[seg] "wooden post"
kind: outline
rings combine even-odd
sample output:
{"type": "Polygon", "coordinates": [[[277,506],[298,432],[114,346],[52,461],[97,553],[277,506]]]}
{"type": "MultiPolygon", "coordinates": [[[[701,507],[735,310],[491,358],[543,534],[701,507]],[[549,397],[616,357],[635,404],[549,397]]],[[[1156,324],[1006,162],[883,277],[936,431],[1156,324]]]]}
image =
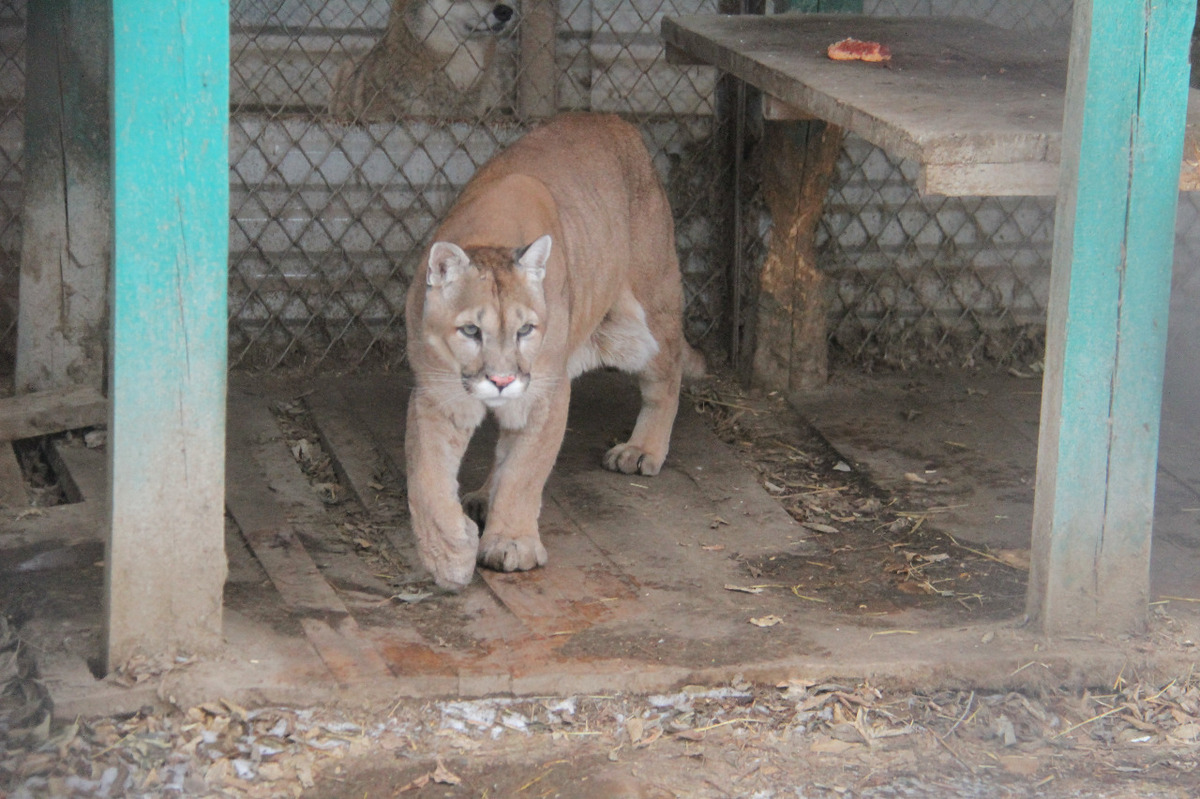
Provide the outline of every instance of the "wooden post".
{"type": "Polygon", "coordinates": [[[1028,611],[1046,633],[1117,633],[1142,630],[1146,621],[1159,420],[1177,194],[1187,100],[1188,48],[1196,7],[1188,2],[1145,3],[1128,0],[1075,0],[1048,317],[1048,341],[1042,405],[1028,611]]]}
{"type": "MultiPolygon", "coordinates": [[[[763,193],[772,218],[771,242],[759,279],[751,380],[761,386],[795,392],[823,387],[828,380],[827,307],[826,277],[817,269],[815,238],[844,137],[841,129],[815,120],[798,122],[769,122],[764,124],[763,155],[763,193]]],[[[804,13],[862,13],[862,0],[776,0],[777,10],[804,13]]]]}
{"type": "Polygon", "coordinates": [[[109,82],[110,8],[106,0],[30,0],[26,25],[26,90],[24,138],[24,202],[16,374],[16,391],[21,394],[80,385],[101,391],[105,365],[108,270],[111,252],[108,92],[109,82]]]}
{"type": "Polygon", "coordinates": [[[828,377],[826,278],[816,267],[816,232],[825,209],[825,201],[843,141],[842,129],[819,121],[795,123],[765,123],[762,160],[763,192],[773,224],[769,250],[759,276],[753,380],[761,386],[793,392],[823,387],[828,377]]]}
{"type": "Polygon", "coordinates": [[[558,5],[552,0],[525,0],[521,6],[519,63],[517,85],[517,113],[521,120],[533,120],[553,116],[557,111],[557,79],[556,48],[558,5]]]}
{"type": "Polygon", "coordinates": [[[113,0],[113,101],[114,273],[112,306],[110,454],[111,530],[106,557],[107,665],[112,670],[136,653],[201,652],[216,650],[221,640],[221,598],[226,569],[224,546],[224,489],[228,212],[229,7],[227,0],[209,2],[113,0]]]}

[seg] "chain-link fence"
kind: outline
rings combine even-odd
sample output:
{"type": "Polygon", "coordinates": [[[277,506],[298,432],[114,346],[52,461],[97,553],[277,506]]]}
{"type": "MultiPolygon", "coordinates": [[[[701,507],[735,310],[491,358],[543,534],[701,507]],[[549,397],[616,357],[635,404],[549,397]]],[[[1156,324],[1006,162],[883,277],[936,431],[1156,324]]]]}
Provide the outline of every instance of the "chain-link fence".
{"type": "MultiPolygon", "coordinates": [[[[916,191],[917,164],[895,157],[853,135],[847,136],[828,197],[825,214],[817,234],[819,268],[830,277],[831,291],[828,327],[832,359],[860,366],[904,366],[919,362],[954,364],[1005,363],[1041,357],[1053,226],[1054,198],[1023,197],[925,198],[916,191]]],[[[965,16],[1008,28],[1056,32],[1065,39],[1069,36],[1071,1],[1025,3],[1000,0],[866,0],[863,12],[883,16],[965,16]]],[[[761,262],[770,233],[770,222],[761,203],[751,203],[750,239],[742,245],[748,263],[761,262]]]]}
{"type": "Polygon", "coordinates": [[[639,123],[672,197],[686,286],[688,330],[694,339],[703,339],[719,327],[726,302],[718,268],[730,244],[721,232],[720,193],[729,180],[713,149],[720,146],[715,111],[715,72],[705,68],[677,68],[666,63],[656,32],[661,15],[717,11],[714,0],[525,0],[519,8],[484,0],[392,0],[239,0],[233,7],[231,166],[232,191],[230,344],[233,365],[252,368],[393,365],[403,356],[403,296],[422,243],[460,188],[481,164],[539,119],[569,109],[616,112],[639,123]]]}
{"type": "MultiPolygon", "coordinates": [[[[753,107],[744,148],[735,150],[738,90],[711,69],[668,65],[657,32],[662,15],[738,10],[735,0],[521,0],[513,6],[491,0],[232,0],[230,348],[232,366],[257,370],[291,368],[336,370],[365,365],[394,366],[403,359],[403,296],[421,247],[435,223],[477,167],[542,117],[570,109],[614,111],[640,124],[672,199],[686,290],[688,337],[720,350],[732,339],[730,306],[749,286],[728,283],[736,261],[747,284],[752,283],[772,226],[754,193],[753,156],[740,182],[732,170],[755,145],[753,107]],[[735,186],[741,185],[742,238],[735,242],[735,186]]],[[[818,235],[819,265],[831,278],[829,340],[835,357],[854,364],[1009,362],[1040,357],[1054,204],[1049,198],[922,198],[914,188],[915,166],[851,136],[846,142],[818,235]]],[[[0,0],[0,291],[0,351],[13,350],[20,241],[24,1],[0,0]]],[[[963,15],[1008,27],[1056,31],[1069,36],[1070,0],[865,0],[865,13],[884,15],[963,15]]]]}

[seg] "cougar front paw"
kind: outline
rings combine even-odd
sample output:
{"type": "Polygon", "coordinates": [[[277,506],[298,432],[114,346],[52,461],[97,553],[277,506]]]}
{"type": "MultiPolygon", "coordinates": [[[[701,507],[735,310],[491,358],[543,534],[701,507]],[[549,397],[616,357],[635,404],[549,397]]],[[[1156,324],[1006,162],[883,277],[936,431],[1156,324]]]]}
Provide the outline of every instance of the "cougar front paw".
{"type": "Polygon", "coordinates": [[[625,442],[612,448],[604,456],[603,465],[606,469],[627,474],[640,474],[650,476],[658,474],[665,458],[664,456],[655,456],[636,446],[625,442]]]}
{"type": "Polygon", "coordinates": [[[548,559],[546,550],[537,535],[514,538],[492,535],[485,531],[484,538],[480,541],[478,563],[494,570],[507,572],[529,570],[545,564],[548,559]]]}
{"type": "Polygon", "coordinates": [[[432,575],[437,585],[451,591],[458,591],[471,582],[479,549],[479,529],[475,522],[465,515],[461,515],[455,525],[437,525],[433,535],[424,536],[418,535],[418,548],[423,564],[432,575]]]}

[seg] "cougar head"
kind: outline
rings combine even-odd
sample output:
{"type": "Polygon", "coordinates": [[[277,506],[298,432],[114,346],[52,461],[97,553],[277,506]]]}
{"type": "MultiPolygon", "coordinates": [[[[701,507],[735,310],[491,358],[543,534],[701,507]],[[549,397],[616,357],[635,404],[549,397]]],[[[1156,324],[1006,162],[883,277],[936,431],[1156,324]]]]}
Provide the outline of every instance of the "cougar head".
{"type": "Polygon", "coordinates": [[[546,310],[543,280],[551,249],[551,238],[546,234],[527,246],[517,249],[486,247],[463,248],[450,241],[437,241],[429,248],[423,321],[425,341],[444,370],[441,390],[450,390],[451,374],[466,395],[494,409],[527,396],[531,392],[532,365],[542,345],[546,310]]]}

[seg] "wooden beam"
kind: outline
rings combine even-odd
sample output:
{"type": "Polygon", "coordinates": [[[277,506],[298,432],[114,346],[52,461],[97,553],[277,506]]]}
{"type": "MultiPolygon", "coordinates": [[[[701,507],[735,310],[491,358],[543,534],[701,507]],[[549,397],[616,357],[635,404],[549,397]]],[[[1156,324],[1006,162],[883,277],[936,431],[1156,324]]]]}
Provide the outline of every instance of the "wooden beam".
{"type": "Polygon", "coordinates": [[[136,653],[212,652],[221,644],[222,593],[226,570],[224,546],[224,485],[228,228],[229,2],[113,0],[113,69],[112,88],[114,227],[110,417],[111,530],[106,555],[107,666],[112,670],[136,653]]]}
{"type": "Polygon", "coordinates": [[[1048,342],[1042,406],[1028,610],[1046,633],[1119,633],[1143,629],[1146,620],[1159,420],[1178,184],[1187,102],[1189,42],[1196,10],[1195,3],[1136,3],[1123,0],[1077,0],[1072,34],[1048,317],[1048,342]]]}
{"type": "Polygon", "coordinates": [[[522,120],[532,120],[553,116],[557,110],[557,86],[558,70],[556,60],[558,5],[552,0],[526,0],[521,5],[520,40],[517,93],[517,113],[522,120]]]}
{"type": "Polygon", "coordinates": [[[98,393],[104,382],[108,269],[111,256],[111,215],[108,111],[110,12],[108,0],[30,0],[26,25],[26,41],[22,249],[15,388],[20,393],[83,384],[98,393]]]}
{"type": "Polygon", "coordinates": [[[97,388],[89,386],[68,386],[0,399],[0,441],[11,441],[56,433],[106,423],[108,415],[108,402],[97,388]]]}
{"type": "MultiPolygon", "coordinates": [[[[761,95],[762,113],[765,120],[776,120],[763,125],[763,192],[772,220],[771,244],[759,276],[751,378],[762,387],[795,393],[823,387],[828,380],[828,300],[827,279],[816,267],[816,233],[825,210],[826,200],[844,139],[843,128],[826,123],[766,92],[761,95]]],[[[829,13],[860,14],[863,9],[861,0],[783,0],[784,10],[801,14],[829,13]]]]}

